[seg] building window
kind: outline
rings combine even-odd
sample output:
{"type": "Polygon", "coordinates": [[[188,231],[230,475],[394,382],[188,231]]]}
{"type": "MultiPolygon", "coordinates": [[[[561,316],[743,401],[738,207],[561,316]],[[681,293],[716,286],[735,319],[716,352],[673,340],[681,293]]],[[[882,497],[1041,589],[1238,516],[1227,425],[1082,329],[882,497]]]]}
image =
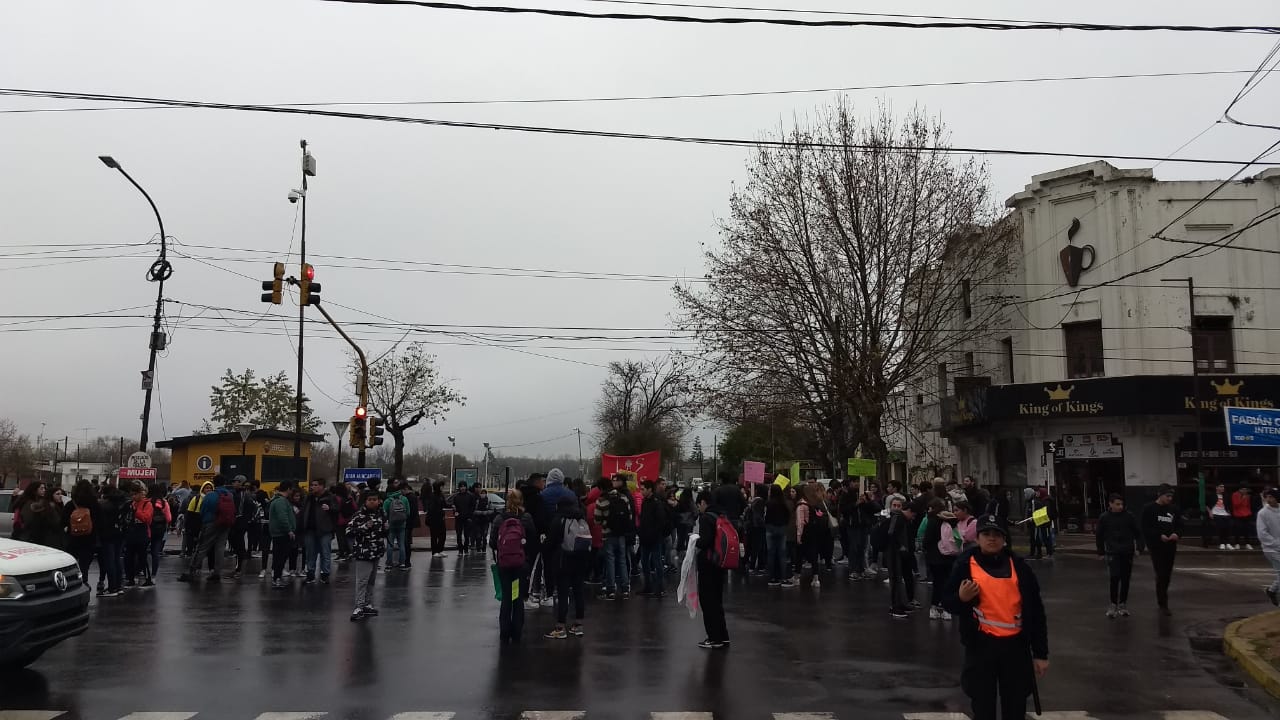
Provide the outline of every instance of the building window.
{"type": "Polygon", "coordinates": [[[971,292],[971,284],[969,279],[963,279],[961,282],[961,288],[963,311],[963,316],[966,320],[972,317],[971,292]]]}
{"type": "Polygon", "coordinates": [[[1015,382],[1014,375],[1014,363],[1013,342],[1012,337],[1006,337],[1001,341],[1004,361],[1004,378],[1005,382],[1011,384],[1015,382]]]}
{"type": "Polygon", "coordinates": [[[1231,317],[1195,317],[1193,332],[1193,355],[1197,371],[1203,373],[1235,373],[1231,317]]]}
{"type": "Polygon", "coordinates": [[[949,393],[947,363],[943,362],[937,364],[937,377],[938,397],[944,397],[949,393]]]}
{"type": "Polygon", "coordinates": [[[1066,353],[1067,378],[1081,378],[1100,377],[1104,375],[1102,330],[1100,321],[1085,322],[1063,324],[1065,355],[1066,353]]]}

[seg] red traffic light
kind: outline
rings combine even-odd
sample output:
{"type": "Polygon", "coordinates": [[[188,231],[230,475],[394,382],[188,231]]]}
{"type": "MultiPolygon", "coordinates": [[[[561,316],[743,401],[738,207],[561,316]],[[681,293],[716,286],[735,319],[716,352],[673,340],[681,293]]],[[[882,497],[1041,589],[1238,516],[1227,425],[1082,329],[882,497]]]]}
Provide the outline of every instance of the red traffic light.
{"type": "Polygon", "coordinates": [[[304,271],[305,275],[308,280],[313,280],[315,273],[314,267],[310,264],[304,264],[304,271]]]}
{"type": "Polygon", "coordinates": [[[355,410],[355,417],[361,420],[366,419],[367,413],[366,408],[362,407],[357,407],[355,410]]]}

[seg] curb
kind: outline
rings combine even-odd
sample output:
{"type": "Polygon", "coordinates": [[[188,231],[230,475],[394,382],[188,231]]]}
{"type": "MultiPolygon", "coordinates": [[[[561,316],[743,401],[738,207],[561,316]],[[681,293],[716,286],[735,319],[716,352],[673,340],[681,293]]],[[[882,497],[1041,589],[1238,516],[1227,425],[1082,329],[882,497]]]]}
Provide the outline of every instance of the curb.
{"type": "Polygon", "coordinates": [[[1280,670],[1266,662],[1254,652],[1248,640],[1241,636],[1242,629],[1248,624],[1260,618],[1280,615],[1280,611],[1273,611],[1265,614],[1243,619],[1230,624],[1224,633],[1223,642],[1224,652],[1265,690],[1274,697],[1280,698],[1280,670]]]}

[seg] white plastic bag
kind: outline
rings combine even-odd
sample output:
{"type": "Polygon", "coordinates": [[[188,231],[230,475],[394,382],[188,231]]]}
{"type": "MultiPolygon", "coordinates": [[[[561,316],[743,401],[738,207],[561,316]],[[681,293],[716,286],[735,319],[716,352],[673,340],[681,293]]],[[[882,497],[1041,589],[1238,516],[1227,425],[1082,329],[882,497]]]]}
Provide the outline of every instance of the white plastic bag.
{"type": "Polygon", "coordinates": [[[698,534],[694,533],[689,536],[687,549],[682,565],[680,575],[681,579],[677,591],[677,601],[688,608],[691,618],[696,617],[699,610],[699,598],[697,589],[698,583],[698,575],[696,561],[698,534]]]}

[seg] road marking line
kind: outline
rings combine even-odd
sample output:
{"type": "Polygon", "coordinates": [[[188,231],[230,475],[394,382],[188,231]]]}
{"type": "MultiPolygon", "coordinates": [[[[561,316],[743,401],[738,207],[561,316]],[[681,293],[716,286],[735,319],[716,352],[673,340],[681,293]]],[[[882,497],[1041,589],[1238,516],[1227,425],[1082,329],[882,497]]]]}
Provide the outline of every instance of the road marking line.
{"type": "Polygon", "coordinates": [[[198,714],[194,712],[135,712],[121,718],[119,720],[189,720],[198,714]]]}
{"type": "Polygon", "coordinates": [[[586,714],[585,711],[524,711],[521,716],[522,720],[583,720],[586,714]]]}
{"type": "Polygon", "coordinates": [[[969,720],[969,718],[965,713],[947,712],[940,712],[936,713],[917,713],[904,715],[904,720],[969,720]]]}
{"type": "Polygon", "coordinates": [[[65,711],[33,710],[0,710],[0,720],[53,720],[65,714],[65,711]]]}
{"type": "Polygon", "coordinates": [[[713,720],[713,713],[709,712],[650,712],[651,720],[713,720]]]}
{"type": "Polygon", "coordinates": [[[452,720],[456,714],[452,712],[404,712],[392,716],[389,720],[452,720]]]}
{"type": "Polygon", "coordinates": [[[1162,717],[1166,720],[1228,720],[1225,717],[1215,712],[1205,711],[1162,711],[1162,717]]]}
{"type": "Polygon", "coordinates": [[[326,716],[327,712],[270,712],[259,714],[255,720],[316,720],[326,716]]]}
{"type": "Polygon", "coordinates": [[[774,720],[835,720],[836,716],[832,713],[824,713],[773,713],[774,720]]]}
{"type": "Polygon", "coordinates": [[[1054,711],[1052,712],[1045,712],[1039,715],[1029,712],[1027,716],[1028,720],[1067,720],[1098,720],[1086,711],[1054,711]]]}

